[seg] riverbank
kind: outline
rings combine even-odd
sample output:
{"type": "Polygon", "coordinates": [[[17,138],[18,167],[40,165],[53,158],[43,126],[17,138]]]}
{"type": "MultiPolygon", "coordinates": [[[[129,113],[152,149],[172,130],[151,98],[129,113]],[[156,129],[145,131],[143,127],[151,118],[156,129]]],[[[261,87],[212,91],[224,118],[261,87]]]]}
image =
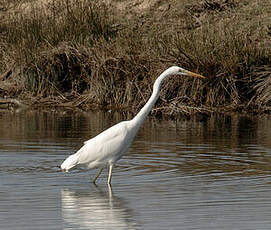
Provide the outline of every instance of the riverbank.
{"type": "Polygon", "coordinates": [[[77,107],[84,110],[100,108],[136,112],[144,105],[151,93],[154,80],[162,71],[172,65],[178,65],[208,77],[205,81],[183,78],[172,78],[165,82],[159,99],[152,113],[159,116],[198,113],[227,112],[231,111],[261,113],[271,111],[271,4],[268,0],[258,1],[223,0],[193,1],[156,1],[152,0],[130,1],[100,1],[74,0],[36,1],[3,1],[0,13],[1,20],[0,48],[0,98],[15,98],[23,104],[32,107],[77,107]]]}

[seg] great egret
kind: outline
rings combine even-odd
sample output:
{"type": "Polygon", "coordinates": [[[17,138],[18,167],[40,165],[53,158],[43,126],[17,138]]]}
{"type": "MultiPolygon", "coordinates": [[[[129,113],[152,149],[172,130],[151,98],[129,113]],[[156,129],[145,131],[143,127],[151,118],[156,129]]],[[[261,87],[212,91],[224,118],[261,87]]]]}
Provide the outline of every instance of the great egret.
{"type": "Polygon", "coordinates": [[[153,92],[151,96],[145,105],[135,117],[131,120],[127,121],[123,121],[113,126],[91,139],[85,142],[81,149],[74,154],[69,156],[61,165],[61,169],[66,172],[70,169],[77,165],[85,165],[88,169],[95,168],[99,168],[97,173],[93,180],[94,184],[100,175],[103,169],[107,165],[109,165],[108,184],[109,186],[111,183],[112,171],[114,165],[122,156],[128,149],[132,143],[137,132],[145,119],[151,110],[158,98],[160,93],[161,85],[164,79],[171,75],[184,75],[201,78],[205,78],[205,77],[176,66],[172,66],[163,72],[156,80],[153,86],[153,92]]]}

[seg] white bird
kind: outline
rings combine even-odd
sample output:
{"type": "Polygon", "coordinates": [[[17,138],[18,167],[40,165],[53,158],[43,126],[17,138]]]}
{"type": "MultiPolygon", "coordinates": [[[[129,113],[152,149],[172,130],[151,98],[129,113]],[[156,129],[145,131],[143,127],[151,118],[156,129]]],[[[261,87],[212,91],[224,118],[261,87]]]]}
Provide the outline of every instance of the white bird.
{"type": "Polygon", "coordinates": [[[127,121],[123,121],[113,126],[99,134],[93,138],[85,142],[83,146],[74,154],[69,156],[61,165],[61,169],[66,172],[72,168],[77,165],[83,165],[90,169],[95,168],[99,168],[97,173],[93,180],[94,184],[100,175],[104,167],[108,165],[109,166],[108,185],[112,184],[111,183],[112,172],[114,164],[119,160],[128,149],[134,140],[135,136],[143,122],[151,110],[157,100],[159,96],[162,83],[164,79],[171,75],[184,75],[201,78],[206,78],[201,75],[188,71],[180,67],[172,66],[163,72],[156,80],[153,86],[153,92],[151,96],[145,105],[135,117],[131,120],[127,121]]]}

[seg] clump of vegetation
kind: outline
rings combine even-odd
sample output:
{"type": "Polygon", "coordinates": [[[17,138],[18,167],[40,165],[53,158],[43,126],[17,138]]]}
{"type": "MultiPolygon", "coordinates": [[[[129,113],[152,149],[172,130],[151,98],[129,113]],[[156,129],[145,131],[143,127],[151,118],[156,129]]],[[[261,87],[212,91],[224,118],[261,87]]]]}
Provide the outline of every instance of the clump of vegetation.
{"type": "MultiPolygon", "coordinates": [[[[37,0],[28,5],[26,0],[14,3],[6,1],[5,6],[0,14],[1,19],[0,28],[0,70],[3,80],[11,82],[17,87],[4,87],[10,94],[25,99],[46,100],[64,105],[88,108],[93,105],[104,108],[134,108],[135,112],[143,105],[151,94],[153,81],[162,71],[172,65],[178,65],[204,75],[209,79],[203,81],[186,78],[175,78],[166,82],[156,108],[155,113],[176,114],[180,112],[188,113],[201,111],[228,110],[269,109],[271,102],[271,70],[270,25],[268,19],[267,0],[255,3],[233,0],[179,1],[169,1],[165,3],[156,3],[149,8],[136,12],[118,9],[114,0],[109,5],[100,1],[74,0],[49,1],[44,4],[37,0]]],[[[0,84],[0,88],[8,85],[0,84]]]]}
{"type": "Polygon", "coordinates": [[[229,9],[232,9],[238,6],[238,1],[234,0],[205,0],[195,3],[194,3],[187,5],[187,8],[191,11],[189,12],[198,13],[207,13],[211,11],[220,12],[225,11],[229,9]]]}

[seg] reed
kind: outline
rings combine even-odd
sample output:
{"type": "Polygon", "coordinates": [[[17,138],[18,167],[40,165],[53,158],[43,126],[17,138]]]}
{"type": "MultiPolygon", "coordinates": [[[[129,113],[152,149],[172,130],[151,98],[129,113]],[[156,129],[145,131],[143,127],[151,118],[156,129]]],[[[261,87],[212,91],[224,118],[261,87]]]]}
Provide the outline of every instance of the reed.
{"type": "Polygon", "coordinates": [[[180,2],[170,1],[171,7],[158,3],[153,5],[156,10],[147,10],[138,15],[124,11],[120,12],[113,6],[121,1],[111,1],[110,5],[100,1],[70,0],[49,1],[42,4],[38,0],[28,4],[24,1],[3,1],[0,26],[1,31],[0,42],[0,69],[2,75],[8,71],[12,72],[5,80],[13,83],[13,87],[4,89],[11,95],[26,99],[33,98],[43,98],[61,103],[75,102],[69,104],[89,108],[94,105],[104,108],[121,108],[136,111],[143,105],[151,93],[153,81],[163,70],[172,65],[179,65],[208,77],[207,82],[185,78],[175,78],[166,82],[155,111],[169,114],[189,111],[214,110],[221,108],[228,108],[236,110],[243,109],[269,107],[271,102],[271,87],[270,80],[271,72],[270,25],[268,19],[267,1],[250,2],[217,0],[180,2]]]}

